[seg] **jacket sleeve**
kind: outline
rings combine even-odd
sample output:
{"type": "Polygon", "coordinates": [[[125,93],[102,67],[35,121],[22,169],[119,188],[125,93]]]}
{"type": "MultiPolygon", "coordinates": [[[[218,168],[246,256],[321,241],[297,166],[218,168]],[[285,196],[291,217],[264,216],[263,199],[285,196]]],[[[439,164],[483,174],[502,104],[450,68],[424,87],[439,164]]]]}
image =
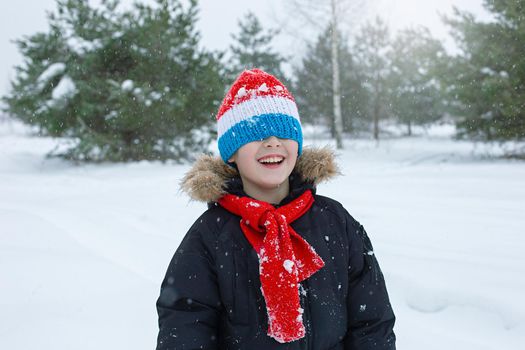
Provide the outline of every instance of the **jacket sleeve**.
{"type": "Polygon", "coordinates": [[[389,299],[383,275],[381,271],[369,238],[363,226],[356,221],[348,214],[347,219],[347,232],[349,236],[350,246],[349,269],[349,287],[347,304],[349,328],[345,340],[345,350],[395,350],[396,337],[393,330],[395,318],[389,299]]]}
{"type": "Polygon", "coordinates": [[[156,304],[158,314],[159,330],[156,350],[218,349],[217,336],[219,320],[219,314],[221,305],[218,291],[216,270],[212,255],[206,246],[202,237],[194,225],[188,232],[171,260],[161,287],[160,295],[156,304]]]}

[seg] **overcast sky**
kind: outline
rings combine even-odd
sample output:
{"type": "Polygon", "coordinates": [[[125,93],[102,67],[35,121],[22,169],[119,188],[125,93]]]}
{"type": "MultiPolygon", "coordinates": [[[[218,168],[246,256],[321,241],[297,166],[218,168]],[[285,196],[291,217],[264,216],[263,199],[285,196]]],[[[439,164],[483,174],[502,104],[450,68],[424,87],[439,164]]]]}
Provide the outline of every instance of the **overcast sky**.
{"type": "MultiPolygon", "coordinates": [[[[249,11],[254,12],[266,28],[272,28],[286,26],[279,37],[275,39],[275,47],[280,50],[286,50],[288,55],[292,52],[300,52],[300,46],[290,48],[291,42],[298,46],[305,39],[295,40],[292,36],[302,35],[303,30],[291,24],[296,16],[283,4],[287,0],[268,0],[262,1],[252,0],[199,0],[200,16],[198,27],[202,36],[202,45],[209,48],[223,50],[227,48],[231,42],[231,33],[237,32],[239,19],[249,11]]],[[[0,1],[0,95],[4,95],[9,89],[9,82],[14,76],[13,67],[21,62],[21,57],[11,40],[40,31],[47,31],[46,11],[55,10],[55,0],[19,0],[15,1],[0,1]]],[[[383,17],[393,30],[412,25],[422,24],[430,28],[433,34],[437,37],[443,39],[447,38],[447,29],[440,20],[438,13],[450,13],[453,5],[471,12],[483,19],[489,18],[481,6],[482,0],[369,0],[364,2],[368,7],[364,13],[352,18],[371,18],[377,14],[383,17]]],[[[131,4],[132,0],[122,0],[123,5],[131,4]]],[[[95,5],[98,0],[90,0],[95,5]]]]}

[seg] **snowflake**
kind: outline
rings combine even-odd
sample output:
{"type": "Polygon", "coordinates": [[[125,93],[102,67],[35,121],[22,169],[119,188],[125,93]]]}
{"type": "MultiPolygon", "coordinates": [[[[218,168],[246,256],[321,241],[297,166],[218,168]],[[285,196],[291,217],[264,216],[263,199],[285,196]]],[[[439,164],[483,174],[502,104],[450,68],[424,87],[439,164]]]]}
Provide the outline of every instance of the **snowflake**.
{"type": "Polygon", "coordinates": [[[283,267],[290,273],[292,273],[293,269],[294,262],[290,260],[286,259],[283,263],[283,267]]]}
{"type": "Polygon", "coordinates": [[[236,98],[241,98],[247,95],[247,91],[246,91],[245,87],[241,87],[238,91],[235,97],[236,98]]]}
{"type": "Polygon", "coordinates": [[[269,89],[267,85],[265,84],[267,83],[263,83],[263,84],[259,86],[258,90],[262,92],[267,92],[269,89]]]}

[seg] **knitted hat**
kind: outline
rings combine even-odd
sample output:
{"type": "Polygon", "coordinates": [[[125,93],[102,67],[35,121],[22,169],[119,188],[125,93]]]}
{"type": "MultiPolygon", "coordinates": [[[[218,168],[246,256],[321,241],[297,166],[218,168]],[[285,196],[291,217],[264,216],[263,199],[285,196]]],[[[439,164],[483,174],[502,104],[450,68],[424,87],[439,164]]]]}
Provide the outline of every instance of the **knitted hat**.
{"type": "Polygon", "coordinates": [[[220,107],[217,115],[218,129],[218,146],[223,161],[227,163],[233,154],[241,147],[250,142],[263,140],[271,136],[295,140],[298,144],[298,156],[302,152],[302,131],[298,111],[293,96],[277,78],[259,69],[244,70],[235,81],[226,95],[220,107]]]}

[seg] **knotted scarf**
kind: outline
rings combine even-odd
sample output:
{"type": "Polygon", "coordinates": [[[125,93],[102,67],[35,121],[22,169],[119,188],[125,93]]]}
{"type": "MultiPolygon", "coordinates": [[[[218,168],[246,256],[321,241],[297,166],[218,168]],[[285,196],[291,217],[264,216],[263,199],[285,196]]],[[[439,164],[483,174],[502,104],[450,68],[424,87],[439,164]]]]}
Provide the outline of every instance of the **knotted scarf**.
{"type": "Polygon", "coordinates": [[[291,202],[276,209],[269,203],[245,197],[227,194],[220,198],[218,203],[228,211],[241,217],[240,226],[246,237],[258,254],[261,288],[266,304],[269,322],[268,335],[282,343],[294,341],[305,336],[305,328],[302,321],[302,310],[299,297],[299,282],[303,281],[324,266],[324,262],[314,250],[289,224],[303,215],[311,206],[314,200],[311,191],[307,190],[300,196],[291,202]]]}

